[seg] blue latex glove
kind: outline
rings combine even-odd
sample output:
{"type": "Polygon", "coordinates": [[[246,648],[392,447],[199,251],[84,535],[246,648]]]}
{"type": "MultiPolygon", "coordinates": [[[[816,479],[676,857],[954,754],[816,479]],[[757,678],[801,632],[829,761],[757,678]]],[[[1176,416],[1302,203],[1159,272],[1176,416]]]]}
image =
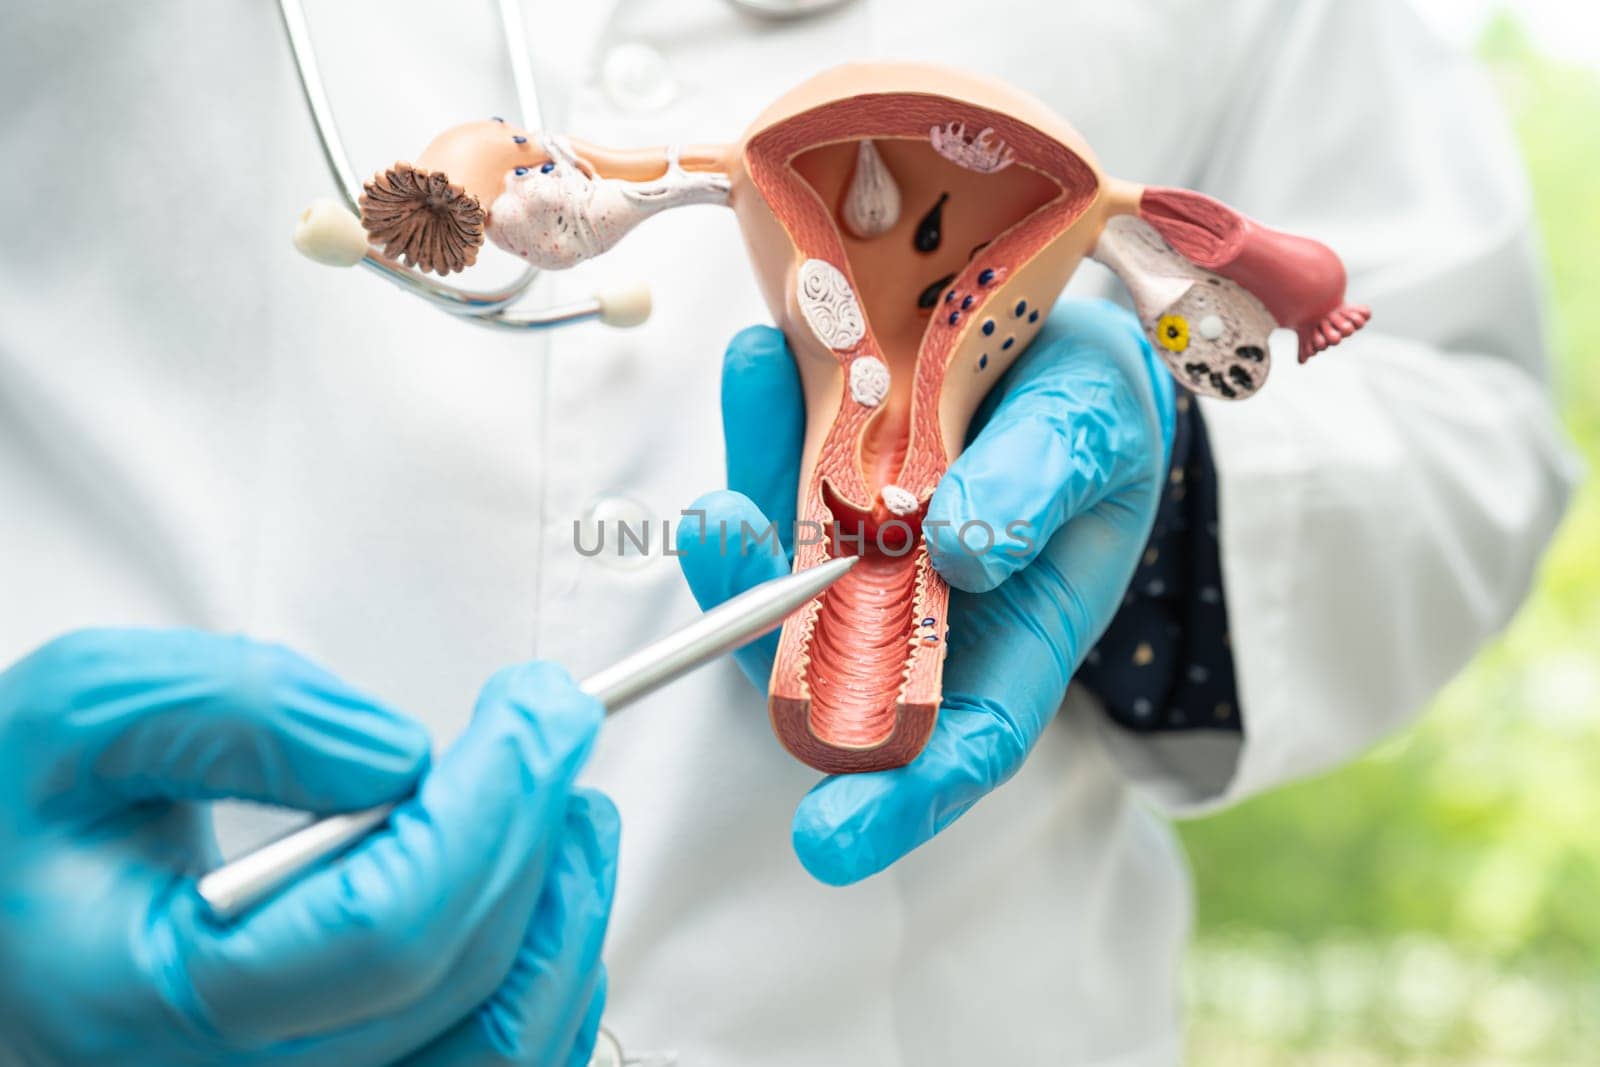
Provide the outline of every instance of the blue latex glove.
{"type": "Polygon", "coordinates": [[[557,667],[539,664],[505,670],[489,681],[464,736],[430,769],[425,731],[285,649],[192,631],[85,631],[57,640],[0,674],[0,1063],[158,1065],[583,1064],[592,1045],[604,996],[599,956],[613,889],[618,822],[609,800],[572,787],[604,713],[557,667]],[[228,928],[208,921],[191,877],[217,859],[201,800],[231,796],[320,812],[362,808],[408,794],[386,828],[335,863],[318,869],[228,928]]]}
{"type": "MultiPolygon", "coordinates": [[[[845,885],[874,874],[925,842],[1014,774],[1054,715],[1083,656],[1113,619],[1145,545],[1160,500],[1174,429],[1174,387],[1132,315],[1107,302],[1060,304],[1036,341],[986,399],[973,423],[976,436],[942,479],[929,505],[924,527],[933,564],[952,586],[943,704],[930,743],[914,762],[897,770],[827,778],[801,800],[793,821],[793,843],[800,860],[816,878],[845,885]],[[956,532],[975,519],[996,532],[996,549],[981,553],[963,549],[956,532]],[[1004,533],[1015,520],[1026,522],[1031,549],[1004,533]]],[[[741,521],[762,532],[769,516],[786,532],[794,525],[803,421],[798,377],[780,332],[759,326],[737,335],[726,354],[722,401],[731,489],[698,500],[712,537],[691,520],[679,532],[680,563],[701,606],[710,606],[787,569],[787,561],[758,546],[739,554],[741,521]],[[731,549],[719,551],[717,530],[727,529],[731,549]]],[[[740,664],[753,682],[765,691],[777,643],[776,634],[740,653],[740,664]]],[[[986,539],[973,527],[974,549],[986,539]]]]}

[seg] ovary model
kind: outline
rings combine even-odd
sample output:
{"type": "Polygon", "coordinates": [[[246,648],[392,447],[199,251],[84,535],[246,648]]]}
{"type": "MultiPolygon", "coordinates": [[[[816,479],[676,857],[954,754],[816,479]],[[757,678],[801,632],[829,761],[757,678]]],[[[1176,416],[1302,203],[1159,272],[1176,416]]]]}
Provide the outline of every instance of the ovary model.
{"type": "Polygon", "coordinates": [[[621,152],[486,120],[444,132],[413,164],[399,164],[368,182],[362,204],[367,235],[388,257],[443,274],[468,267],[485,239],[536,266],[557,270],[601,254],[652,214],[686,204],[726,204],[735,210],[767,303],[789,342],[803,380],[807,425],[799,505],[801,528],[832,534],[797,538],[796,568],[810,567],[842,551],[864,556],[853,572],[786,624],[769,687],[772,725],[790,753],[825,772],[869,771],[902,765],[920,753],[934,725],[939,702],[949,590],[930,565],[919,527],[936,482],[958,453],[978,402],[1037,335],[1044,317],[1083,257],[1092,256],[1121,276],[1153,344],[1179,383],[1197,393],[1231,399],[1252,395],[1268,378],[1270,331],[1282,325],[1298,332],[1301,362],[1364,326],[1369,311],[1344,303],[1345,273],[1335,253],[1310,239],[1275,232],[1198,193],[1136,185],[1104,174],[1082,137],[1041,103],[1003,84],[949,69],[876,62],[833,69],[803,84],[766,109],[737,144],[621,152]]]}

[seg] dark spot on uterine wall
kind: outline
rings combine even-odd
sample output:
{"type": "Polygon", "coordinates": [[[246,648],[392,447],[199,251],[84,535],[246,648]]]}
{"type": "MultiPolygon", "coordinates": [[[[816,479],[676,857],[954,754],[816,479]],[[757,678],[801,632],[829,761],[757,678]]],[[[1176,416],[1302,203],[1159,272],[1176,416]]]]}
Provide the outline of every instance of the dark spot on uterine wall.
{"type": "Polygon", "coordinates": [[[1185,372],[1194,380],[1199,380],[1205,377],[1208,371],[1207,365],[1200,362],[1189,362],[1184,365],[1185,372]]]}
{"type": "Polygon", "coordinates": [[[1265,352],[1260,346],[1242,346],[1236,349],[1235,355],[1243,359],[1258,363],[1264,362],[1265,358],[1265,352]]]}
{"type": "Polygon", "coordinates": [[[938,302],[940,295],[955,280],[955,274],[951,273],[937,280],[924,289],[919,295],[917,303],[920,309],[933,309],[938,302]]]}
{"type": "Polygon", "coordinates": [[[1226,381],[1220,373],[1212,372],[1209,376],[1209,381],[1212,386],[1221,396],[1231,399],[1237,396],[1236,391],[1228,385],[1226,381]]]}
{"type": "Polygon", "coordinates": [[[920,221],[914,233],[914,246],[919,253],[929,254],[937,250],[942,242],[942,215],[944,206],[949,197],[949,193],[942,193],[935,204],[920,221]]]}
{"type": "Polygon", "coordinates": [[[1228,377],[1237,385],[1246,390],[1253,389],[1255,384],[1251,375],[1243,366],[1233,365],[1228,368],[1228,377]]]}

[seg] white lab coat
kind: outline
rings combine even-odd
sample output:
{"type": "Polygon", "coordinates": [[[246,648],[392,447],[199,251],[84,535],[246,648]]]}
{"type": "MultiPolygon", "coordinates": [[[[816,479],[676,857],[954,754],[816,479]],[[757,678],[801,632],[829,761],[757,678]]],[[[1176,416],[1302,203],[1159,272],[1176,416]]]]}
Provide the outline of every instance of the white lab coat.
{"type": "MultiPolygon", "coordinates": [[[[1204,407],[1221,475],[1221,541],[1245,740],[1196,733],[1156,740],[1120,732],[1076,689],[1021,773],[929,845],[865,884],[836,890],[810,880],[789,849],[790,812],[815,778],[771,738],[762,703],[729,663],[703,671],[609,723],[587,779],[616,797],[625,823],[607,1019],[631,1051],[676,1050],[684,1067],[1173,1063],[1181,1052],[1176,974],[1191,915],[1184,866],[1169,829],[1140,795],[1177,809],[1206,808],[1339,763],[1403,722],[1516,609],[1572,478],[1546,392],[1527,196],[1505,128],[1479,75],[1429,38],[1396,0],[860,1],[833,16],[780,26],[748,21],[717,0],[529,2],[532,46],[551,126],[616,146],[735,137],[766,102],[819,67],[855,57],[917,57],[985,70],[1034,91],[1080,127],[1114,174],[1209,191],[1274,225],[1318,235],[1343,253],[1374,326],[1305,369],[1285,360],[1260,398],[1204,407]],[[599,74],[624,42],[657,48],[674,89],[623,63],[616,99],[599,74]]],[[[665,519],[723,478],[717,394],[723,342],[764,315],[730,212],[697,207],[654,219],[604,260],[542,283],[546,301],[637,274],[652,282],[658,311],[644,329],[504,337],[452,321],[361,272],[340,273],[299,260],[287,241],[297,211],[329,187],[270,2],[17,4],[0,39],[0,204],[0,663],[74,626],[188,624],[285,641],[427,722],[441,746],[464,724],[478,687],[496,667],[537,655],[589,672],[693,611],[672,560],[628,567],[575,552],[571,524],[586,512],[665,519]]],[[[489,5],[351,1],[310,5],[335,104],[360,171],[410,156],[447,124],[515,108],[489,5]]],[[[1091,265],[1079,291],[1106,283],[1091,265]]]]}

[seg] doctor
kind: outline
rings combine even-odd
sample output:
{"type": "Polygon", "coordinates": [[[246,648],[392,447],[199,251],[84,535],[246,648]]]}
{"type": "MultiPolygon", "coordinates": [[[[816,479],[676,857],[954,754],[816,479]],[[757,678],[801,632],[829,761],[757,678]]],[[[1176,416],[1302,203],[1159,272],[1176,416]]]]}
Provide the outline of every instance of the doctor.
{"type": "MultiPolygon", "coordinates": [[[[780,511],[794,474],[782,422],[751,432],[751,410],[790,410],[780,342],[741,328],[764,317],[730,216],[708,209],[657,218],[603,260],[541,283],[551,301],[631,273],[651,279],[658,313],[642,330],[505,337],[476,332],[382,286],[308,265],[287,247],[289,222],[326,181],[271,4],[61,2],[12,11],[0,47],[0,188],[10,209],[0,249],[0,709],[0,1063],[583,1063],[603,1015],[631,1052],[697,1067],[998,1063],[1171,1064],[1181,1056],[1176,976],[1190,917],[1183,861],[1157,811],[1201,812],[1337,764],[1403,723],[1517,608],[1572,481],[1546,390],[1527,194],[1486,85],[1392,0],[1111,4],[862,0],[798,23],[753,22],[719,0],[528,3],[531,48],[553,126],[613,145],[733,136],[774,96],[827,62],[892,55],[962,65],[1012,80],[1069,116],[1114,170],[1197,188],[1337,248],[1377,319],[1364,334],[1239,405],[1185,404],[1107,305],[1068,302],[999,400],[942,506],[978,517],[1023,507],[1057,533],[1011,582],[941,546],[972,631],[950,660],[956,708],[929,760],[902,773],[821,785],[773,742],[758,694],[731,664],[703,672],[606,725],[565,675],[596,669],[693,610],[681,576],[661,555],[580,554],[573,531],[669,517],[724,478],[714,516],[780,511]],[[326,811],[364,804],[419,790],[381,839],[298,885],[233,931],[204,923],[184,876],[214,859],[212,832],[190,801],[226,796],[326,811]],[[1119,444],[1030,462],[1095,411],[1119,444]],[[1230,641],[1205,645],[1225,610],[1230,641]],[[1000,655],[1028,633],[1036,655],[1000,655]],[[1085,403],[1090,377],[1112,402],[1085,403]]],[[[311,7],[330,88],[358,163],[375,170],[462,117],[498,112],[509,95],[489,12],[369,0],[311,7]]],[[[685,557],[695,593],[708,603],[757,578],[722,556],[685,557]]],[[[216,821],[225,848],[270,830],[259,813],[224,809],[216,821]]]]}

